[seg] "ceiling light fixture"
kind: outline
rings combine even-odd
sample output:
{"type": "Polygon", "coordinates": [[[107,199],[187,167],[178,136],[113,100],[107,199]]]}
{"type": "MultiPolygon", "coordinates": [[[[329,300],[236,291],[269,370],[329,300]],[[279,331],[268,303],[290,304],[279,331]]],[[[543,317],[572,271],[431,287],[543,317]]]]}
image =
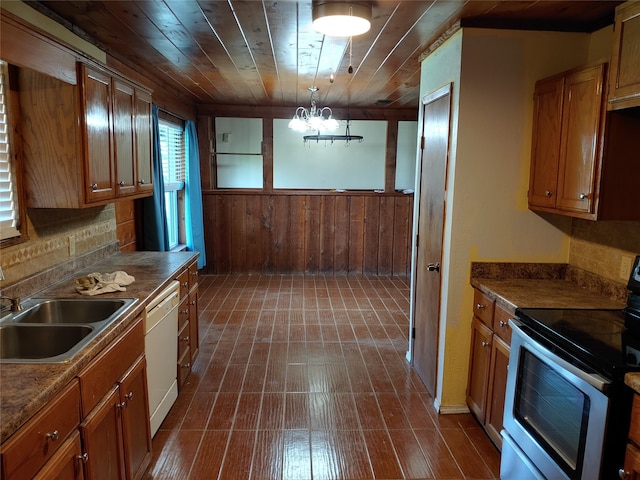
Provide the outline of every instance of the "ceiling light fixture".
{"type": "Polygon", "coordinates": [[[330,107],[326,107],[318,108],[313,94],[318,91],[318,87],[310,87],[309,90],[311,93],[311,108],[309,109],[301,106],[297,108],[292,120],[289,122],[288,127],[294,130],[302,132],[310,130],[320,131],[321,130],[336,130],[339,126],[339,122],[332,117],[332,112],[330,107]],[[324,116],[326,111],[327,117],[324,116]]]}
{"type": "Polygon", "coordinates": [[[359,35],[367,32],[371,26],[372,8],[370,2],[358,2],[314,1],[312,5],[312,10],[313,26],[315,30],[328,36],[345,37],[349,37],[359,35]]]}

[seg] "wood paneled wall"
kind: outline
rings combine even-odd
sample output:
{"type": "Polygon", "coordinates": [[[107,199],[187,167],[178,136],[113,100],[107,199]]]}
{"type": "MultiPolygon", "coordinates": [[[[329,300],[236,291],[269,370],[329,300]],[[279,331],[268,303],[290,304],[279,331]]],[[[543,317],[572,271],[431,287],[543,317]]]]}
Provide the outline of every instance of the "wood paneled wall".
{"type": "Polygon", "coordinates": [[[203,273],[352,273],[409,276],[410,272],[410,255],[412,223],[413,195],[368,193],[316,193],[204,192],[203,201],[207,263],[203,273]]]}

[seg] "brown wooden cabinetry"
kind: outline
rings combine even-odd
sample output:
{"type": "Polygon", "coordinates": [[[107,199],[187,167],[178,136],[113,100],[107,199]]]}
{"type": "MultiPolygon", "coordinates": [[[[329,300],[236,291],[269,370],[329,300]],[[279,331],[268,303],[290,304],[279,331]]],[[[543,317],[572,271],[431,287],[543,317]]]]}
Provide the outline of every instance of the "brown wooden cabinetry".
{"type": "Polygon", "coordinates": [[[620,478],[624,480],[640,480],[640,395],[634,394],[629,434],[629,442],[627,445],[623,469],[620,470],[620,478]]]}
{"type": "Polygon", "coordinates": [[[88,456],[83,453],[79,432],[75,429],[72,434],[51,458],[43,469],[39,471],[33,480],[83,480],[84,478],[82,463],[88,456]]]}
{"type": "Polygon", "coordinates": [[[530,180],[528,200],[530,209],[592,220],[631,220],[640,219],[640,206],[630,198],[630,192],[634,190],[633,180],[640,172],[640,167],[631,152],[637,151],[639,139],[637,133],[640,123],[640,112],[605,112],[603,89],[606,77],[606,63],[593,66],[573,70],[537,82],[534,95],[534,112],[530,180]]]}
{"type": "Polygon", "coordinates": [[[640,2],[629,1],[617,7],[615,21],[613,47],[611,61],[611,70],[609,81],[608,108],[612,110],[617,109],[640,106],[640,2]]]}
{"type": "Polygon", "coordinates": [[[80,392],[78,381],[74,380],[1,447],[0,452],[2,463],[2,478],[14,480],[30,479],[43,468],[60,462],[73,463],[72,459],[67,458],[66,450],[58,456],[57,453],[70,435],[76,431],[80,420],[80,392]]]}
{"type": "Polygon", "coordinates": [[[178,308],[179,315],[178,322],[178,356],[177,375],[179,389],[183,386],[199,353],[199,344],[198,301],[198,278],[197,261],[193,261],[177,278],[180,284],[181,303],[178,308]]]}
{"type": "Polygon", "coordinates": [[[142,320],[140,317],[118,340],[111,345],[86,367],[79,375],[82,394],[82,408],[86,416],[80,427],[88,459],[84,466],[87,480],[100,479],[141,479],[151,459],[151,441],[144,351],[144,337],[142,320]]]}
{"type": "Polygon", "coordinates": [[[471,411],[483,426],[494,443],[500,448],[502,443],[500,432],[502,427],[508,363],[509,358],[511,333],[508,321],[510,314],[491,299],[478,290],[474,290],[474,315],[472,321],[472,328],[470,361],[467,392],[467,403],[471,411]]]}
{"type": "Polygon", "coordinates": [[[151,155],[151,98],[149,92],[98,66],[78,63],[77,71],[78,83],[74,85],[28,69],[19,69],[20,106],[25,160],[25,189],[27,193],[27,206],[37,208],[74,208],[105,204],[123,197],[140,197],[152,194],[151,155]]]}

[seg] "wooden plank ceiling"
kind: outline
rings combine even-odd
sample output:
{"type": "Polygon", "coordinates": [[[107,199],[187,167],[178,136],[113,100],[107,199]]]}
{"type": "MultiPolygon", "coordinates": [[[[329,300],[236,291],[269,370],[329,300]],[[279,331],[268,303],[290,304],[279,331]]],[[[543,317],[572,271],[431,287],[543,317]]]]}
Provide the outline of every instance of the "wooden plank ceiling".
{"type": "Polygon", "coordinates": [[[470,0],[395,1],[381,0],[373,2],[372,28],[368,33],[353,38],[351,52],[348,39],[325,37],[312,28],[312,1],[202,1],[190,0],[116,1],[112,0],[70,1],[27,1],[27,3],[55,19],[79,35],[94,43],[119,60],[161,83],[185,92],[198,104],[288,106],[310,104],[309,87],[317,86],[318,105],[401,108],[418,106],[420,71],[418,58],[439,38],[457,25],[480,27],[533,29],[590,32],[612,23],[615,9],[620,1],[486,1],[470,0]],[[353,74],[348,73],[349,64],[353,66],[353,74]]]}

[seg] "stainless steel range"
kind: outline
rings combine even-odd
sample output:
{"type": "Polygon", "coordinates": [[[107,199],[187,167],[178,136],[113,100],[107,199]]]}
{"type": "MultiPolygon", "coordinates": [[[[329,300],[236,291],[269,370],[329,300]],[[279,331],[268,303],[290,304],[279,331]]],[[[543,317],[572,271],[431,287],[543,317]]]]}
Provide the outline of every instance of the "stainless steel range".
{"type": "Polygon", "coordinates": [[[623,383],[627,371],[640,371],[640,255],[635,261],[628,285],[631,291],[625,310],[537,309],[518,309],[510,323],[513,330],[505,404],[501,480],[592,480],[617,478],[624,459],[625,445],[629,427],[633,391],[623,383]]]}

